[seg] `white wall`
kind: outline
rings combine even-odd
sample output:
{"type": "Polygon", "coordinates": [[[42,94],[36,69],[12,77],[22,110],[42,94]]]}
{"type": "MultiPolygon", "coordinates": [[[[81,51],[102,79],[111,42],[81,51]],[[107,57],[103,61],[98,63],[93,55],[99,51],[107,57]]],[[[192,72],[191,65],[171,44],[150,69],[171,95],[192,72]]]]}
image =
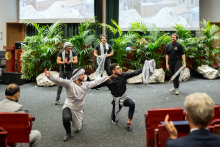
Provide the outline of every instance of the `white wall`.
{"type": "Polygon", "coordinates": [[[220,22],[220,8],[219,10],[220,4],[220,0],[200,0],[200,21],[204,20],[202,19],[209,20],[210,18],[210,22],[220,22]]]}
{"type": "Polygon", "coordinates": [[[17,0],[0,0],[0,30],[2,30],[2,34],[0,34],[0,50],[3,50],[3,46],[7,45],[6,44],[6,22],[17,22],[19,21],[18,17],[19,19],[19,9],[18,11],[19,1],[17,0]],[[2,39],[1,41],[1,37],[2,35],[2,39]]]}

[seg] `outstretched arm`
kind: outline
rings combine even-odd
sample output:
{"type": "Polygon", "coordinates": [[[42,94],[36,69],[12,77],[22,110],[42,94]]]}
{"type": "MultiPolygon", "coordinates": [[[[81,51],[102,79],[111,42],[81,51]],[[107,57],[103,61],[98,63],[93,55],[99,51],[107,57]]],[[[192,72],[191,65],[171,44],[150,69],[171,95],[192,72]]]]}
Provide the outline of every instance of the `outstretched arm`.
{"type": "Polygon", "coordinates": [[[102,86],[102,82],[104,84],[103,82],[107,81],[109,78],[110,77],[101,77],[103,78],[98,78],[90,82],[85,82],[88,89],[90,89],[97,86],[101,84],[102,86]]]}
{"type": "Polygon", "coordinates": [[[95,89],[100,88],[106,86],[107,86],[107,81],[103,82],[103,83],[91,88],[91,89],[95,89]]]}
{"type": "Polygon", "coordinates": [[[142,69],[144,69],[143,68],[139,69],[133,72],[129,73],[123,73],[127,78],[128,79],[132,77],[136,76],[142,73],[142,69]]]}
{"type": "Polygon", "coordinates": [[[65,79],[58,77],[54,77],[54,76],[50,74],[51,68],[50,68],[48,72],[46,68],[45,70],[45,74],[48,78],[49,79],[54,82],[64,87],[67,87],[69,85],[70,81],[70,80],[65,79]]]}

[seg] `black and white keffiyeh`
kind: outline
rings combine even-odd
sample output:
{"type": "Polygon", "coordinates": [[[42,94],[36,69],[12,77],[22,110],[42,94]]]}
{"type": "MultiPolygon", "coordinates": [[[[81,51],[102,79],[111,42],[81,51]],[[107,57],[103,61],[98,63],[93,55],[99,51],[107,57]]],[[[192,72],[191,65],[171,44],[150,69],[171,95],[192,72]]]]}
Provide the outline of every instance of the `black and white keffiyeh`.
{"type": "MultiPolygon", "coordinates": [[[[69,42],[65,42],[62,53],[62,60],[65,61],[65,51],[66,47],[72,47],[72,44],[69,42]]],[[[70,60],[74,59],[73,58],[72,51],[70,51],[69,56],[70,60]]],[[[64,63],[64,69],[65,71],[65,67],[66,67],[64,63]]],[[[71,66],[72,68],[72,64],[71,62],[71,66]]]]}
{"type": "Polygon", "coordinates": [[[79,79],[80,76],[84,73],[85,73],[85,70],[81,68],[78,68],[74,70],[72,74],[72,78],[71,76],[70,80],[74,81],[78,79],[79,79]]]}

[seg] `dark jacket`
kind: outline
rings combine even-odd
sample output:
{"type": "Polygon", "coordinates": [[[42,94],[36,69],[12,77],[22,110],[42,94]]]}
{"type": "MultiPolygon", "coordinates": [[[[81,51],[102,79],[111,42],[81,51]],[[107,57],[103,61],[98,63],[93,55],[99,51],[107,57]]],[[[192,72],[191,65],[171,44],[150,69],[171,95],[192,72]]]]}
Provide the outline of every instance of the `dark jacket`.
{"type": "Polygon", "coordinates": [[[166,147],[220,147],[220,136],[218,135],[212,134],[209,130],[203,129],[199,129],[201,130],[197,130],[190,132],[191,133],[187,136],[178,138],[174,140],[169,138],[166,143],[166,147]]]}

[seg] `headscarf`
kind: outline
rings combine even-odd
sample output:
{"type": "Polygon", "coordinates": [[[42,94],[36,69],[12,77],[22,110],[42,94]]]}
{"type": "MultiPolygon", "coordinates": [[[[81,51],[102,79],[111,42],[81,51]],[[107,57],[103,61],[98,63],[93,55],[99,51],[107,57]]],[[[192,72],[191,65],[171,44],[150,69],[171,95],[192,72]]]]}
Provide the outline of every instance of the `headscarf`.
{"type": "Polygon", "coordinates": [[[74,81],[79,79],[80,76],[84,73],[85,73],[85,70],[81,68],[78,68],[74,70],[72,74],[72,76],[70,80],[74,81]]]}
{"type": "Polygon", "coordinates": [[[69,42],[65,42],[63,49],[65,50],[66,47],[72,47],[72,44],[69,42]]]}

